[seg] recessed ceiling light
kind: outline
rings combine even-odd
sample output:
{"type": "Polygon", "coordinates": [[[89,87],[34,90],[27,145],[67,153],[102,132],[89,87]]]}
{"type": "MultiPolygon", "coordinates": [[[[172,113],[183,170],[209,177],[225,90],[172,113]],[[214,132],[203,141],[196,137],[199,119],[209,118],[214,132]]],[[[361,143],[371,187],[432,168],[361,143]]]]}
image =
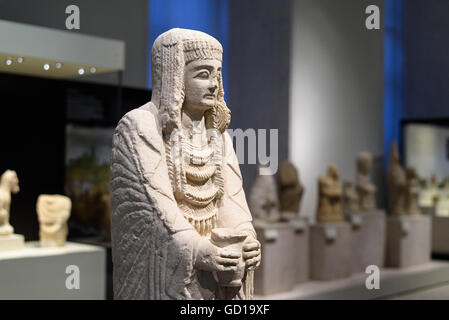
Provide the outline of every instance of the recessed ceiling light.
{"type": "Polygon", "coordinates": [[[95,67],[91,67],[90,70],[91,73],[95,73],[96,72],[96,68],[95,67]]]}
{"type": "Polygon", "coordinates": [[[83,68],[79,68],[78,70],[78,74],[81,75],[83,75],[85,71],[83,68]]]}
{"type": "Polygon", "coordinates": [[[46,71],[50,69],[50,65],[48,64],[44,64],[43,68],[45,69],[43,70],[47,70],[46,71]]]}
{"type": "Polygon", "coordinates": [[[59,69],[62,67],[62,64],[58,62],[58,63],[55,64],[56,68],[59,69]]]}
{"type": "Polygon", "coordinates": [[[6,58],[6,65],[10,66],[11,64],[12,66],[12,59],[8,58],[7,60],[6,58]]]}
{"type": "Polygon", "coordinates": [[[22,63],[23,62],[23,58],[22,57],[18,57],[17,60],[18,63],[22,63]]]}

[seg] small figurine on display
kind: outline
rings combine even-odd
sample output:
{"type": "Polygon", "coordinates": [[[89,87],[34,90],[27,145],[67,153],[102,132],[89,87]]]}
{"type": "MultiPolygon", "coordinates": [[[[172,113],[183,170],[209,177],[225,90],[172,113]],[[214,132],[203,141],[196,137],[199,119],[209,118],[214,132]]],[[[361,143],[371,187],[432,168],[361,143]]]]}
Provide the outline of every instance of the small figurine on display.
{"type": "Polygon", "coordinates": [[[339,175],[337,167],[334,165],[330,165],[327,171],[327,176],[319,178],[318,184],[319,188],[318,192],[319,196],[317,214],[317,222],[336,222],[343,221],[344,219],[342,208],[342,190],[339,181],[339,175]]]}
{"type": "Polygon", "coordinates": [[[411,215],[417,215],[421,214],[421,212],[418,204],[419,188],[419,180],[417,172],[414,167],[408,167],[406,173],[407,182],[406,197],[406,214],[411,215]]]}
{"type": "Polygon", "coordinates": [[[11,197],[11,193],[16,194],[20,191],[18,178],[16,172],[12,170],[6,170],[0,178],[0,236],[5,236],[10,235],[14,233],[14,228],[10,225],[9,221],[10,213],[11,197]]]}
{"type": "Polygon", "coordinates": [[[438,183],[437,179],[435,175],[432,175],[429,180],[429,184],[424,178],[425,183],[420,192],[419,201],[419,205],[422,207],[430,207],[437,206],[439,198],[440,198],[439,192],[438,183]]]}
{"type": "Polygon", "coordinates": [[[68,233],[68,227],[67,222],[70,216],[71,206],[71,199],[62,195],[39,195],[37,202],[36,207],[40,229],[39,235],[40,237],[40,243],[41,247],[60,247],[65,245],[68,233]]]}
{"type": "Polygon", "coordinates": [[[291,162],[287,161],[280,166],[278,174],[280,185],[280,208],[282,216],[286,218],[295,217],[299,216],[301,201],[303,195],[305,190],[303,186],[300,182],[299,176],[299,172],[291,162]]]}
{"type": "Polygon", "coordinates": [[[343,202],[342,200],[343,207],[343,211],[346,213],[352,213],[357,212],[360,210],[359,201],[359,196],[355,188],[354,189],[354,184],[352,180],[348,179],[345,179],[343,183],[343,202]]]}
{"type": "Polygon", "coordinates": [[[406,209],[405,200],[406,202],[406,197],[407,179],[406,174],[400,163],[399,153],[397,147],[396,141],[393,141],[390,147],[390,157],[389,161],[387,183],[388,181],[388,189],[389,209],[391,214],[397,216],[406,214],[405,209],[406,209]]]}
{"type": "Polygon", "coordinates": [[[359,196],[359,204],[361,210],[370,210],[376,208],[376,203],[375,194],[377,190],[376,186],[372,183],[370,175],[372,166],[372,155],[368,152],[362,152],[357,156],[356,163],[357,172],[356,183],[356,189],[359,196]]]}
{"type": "Polygon", "coordinates": [[[255,219],[260,222],[266,222],[271,223],[278,222],[280,218],[278,197],[276,189],[276,183],[273,175],[261,175],[260,173],[264,166],[260,165],[258,169],[258,174],[252,187],[250,194],[250,201],[249,203],[250,209],[255,219]]]}

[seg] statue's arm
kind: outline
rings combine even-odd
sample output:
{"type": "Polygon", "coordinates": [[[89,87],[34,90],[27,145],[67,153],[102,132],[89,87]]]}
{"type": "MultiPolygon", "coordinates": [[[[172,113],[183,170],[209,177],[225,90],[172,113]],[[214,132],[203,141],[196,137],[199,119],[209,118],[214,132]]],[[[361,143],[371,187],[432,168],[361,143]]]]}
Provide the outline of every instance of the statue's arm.
{"type": "Polygon", "coordinates": [[[148,110],[135,109],[122,118],[114,132],[111,162],[111,223],[112,249],[114,268],[114,294],[117,299],[162,299],[173,298],[178,299],[189,298],[186,289],[192,279],[200,236],[184,218],[180,212],[173,196],[165,159],[164,146],[155,116],[148,110]]]}
{"type": "Polygon", "coordinates": [[[246,233],[253,238],[256,239],[256,234],[252,222],[252,217],[247,202],[242,182],[242,177],[237,158],[232,143],[232,139],[226,131],[223,134],[223,169],[225,184],[225,192],[219,212],[219,225],[223,227],[229,227],[237,229],[246,233]]]}

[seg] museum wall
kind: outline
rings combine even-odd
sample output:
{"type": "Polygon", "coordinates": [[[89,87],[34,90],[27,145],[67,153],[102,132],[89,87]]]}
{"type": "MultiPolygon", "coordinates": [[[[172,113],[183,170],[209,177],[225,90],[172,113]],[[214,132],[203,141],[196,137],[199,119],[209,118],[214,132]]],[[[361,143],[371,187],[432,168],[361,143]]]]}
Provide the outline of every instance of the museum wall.
{"type": "MultiPolygon", "coordinates": [[[[292,1],[288,0],[277,1],[265,0],[255,1],[243,0],[241,1],[229,1],[229,51],[227,55],[228,59],[228,88],[226,94],[227,102],[232,114],[230,129],[240,128],[244,131],[251,128],[258,129],[267,129],[267,138],[269,129],[278,129],[278,162],[288,159],[289,93],[290,54],[291,16],[292,1]]],[[[247,197],[257,172],[257,165],[246,162],[240,165],[244,182],[244,186],[247,197]]]]}
{"type": "Polygon", "coordinates": [[[405,165],[415,167],[421,176],[426,178],[435,175],[438,177],[445,177],[449,171],[448,151],[449,149],[449,128],[426,124],[413,123],[407,125],[404,130],[405,146],[405,165]]]}
{"type": "Polygon", "coordinates": [[[404,65],[405,77],[404,118],[449,118],[449,112],[449,97],[448,82],[449,66],[447,55],[449,48],[449,42],[447,38],[447,30],[449,30],[449,21],[446,16],[449,11],[449,1],[443,0],[408,0],[403,2],[404,10],[404,65]]]}
{"type": "MultiPolygon", "coordinates": [[[[75,4],[80,8],[80,30],[69,31],[125,41],[126,45],[126,53],[125,70],[123,74],[123,85],[138,88],[147,88],[149,52],[148,47],[148,0],[133,0],[131,6],[129,1],[113,0],[74,0],[18,0],[12,1],[0,0],[0,19],[58,29],[66,30],[65,23],[67,16],[65,10],[68,5],[75,4]]],[[[99,83],[117,84],[117,73],[105,75],[96,75],[92,80],[99,83]]]]}
{"type": "Polygon", "coordinates": [[[382,159],[383,153],[383,87],[384,83],[383,54],[383,30],[366,30],[365,25],[365,8],[371,4],[376,4],[383,10],[383,1],[368,1],[352,0],[343,2],[328,0],[294,0],[292,20],[292,42],[290,86],[289,157],[299,169],[302,181],[306,188],[301,213],[311,217],[315,214],[317,197],[317,178],[326,173],[327,166],[332,163],[336,164],[340,170],[340,178],[355,177],[355,158],[358,152],[365,150],[372,152],[374,157],[373,180],[380,188],[378,194],[381,208],[384,204],[383,197],[382,159]]]}

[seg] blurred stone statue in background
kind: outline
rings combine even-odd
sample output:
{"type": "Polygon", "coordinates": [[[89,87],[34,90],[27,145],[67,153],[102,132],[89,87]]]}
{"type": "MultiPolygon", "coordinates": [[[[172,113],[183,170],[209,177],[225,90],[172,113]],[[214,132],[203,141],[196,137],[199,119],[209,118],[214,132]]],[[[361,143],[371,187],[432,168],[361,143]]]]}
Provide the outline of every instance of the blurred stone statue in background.
{"type": "Polygon", "coordinates": [[[440,196],[440,192],[438,187],[438,183],[437,179],[435,175],[432,175],[429,180],[429,183],[425,183],[420,192],[419,203],[420,206],[425,207],[429,207],[436,206],[438,203],[440,196]]]}
{"type": "Polygon", "coordinates": [[[19,185],[19,181],[16,172],[12,170],[7,170],[0,176],[0,236],[5,236],[10,235],[14,233],[14,229],[11,225],[9,221],[10,216],[11,194],[17,194],[20,190],[19,185]]]}
{"type": "Polygon", "coordinates": [[[387,176],[389,209],[391,215],[402,215],[406,214],[406,198],[407,178],[405,172],[400,163],[399,153],[396,142],[394,140],[390,147],[389,163],[387,176]]]}
{"type": "Polygon", "coordinates": [[[348,179],[345,179],[343,183],[343,198],[342,202],[343,206],[343,211],[346,213],[351,213],[360,211],[359,200],[359,196],[355,188],[354,189],[354,184],[352,180],[348,179]]]}
{"type": "Polygon", "coordinates": [[[318,201],[317,218],[317,222],[336,222],[343,221],[344,219],[342,208],[342,191],[339,180],[339,175],[337,167],[334,165],[332,165],[328,168],[326,177],[320,177],[318,183],[318,193],[319,197],[318,201]]]}
{"type": "Polygon", "coordinates": [[[38,196],[36,207],[40,229],[39,235],[40,239],[40,247],[60,247],[65,245],[68,233],[68,227],[67,222],[70,216],[71,208],[71,199],[62,195],[47,195],[43,194],[38,196]]]}
{"type": "Polygon", "coordinates": [[[280,207],[281,213],[284,218],[289,218],[298,217],[300,209],[301,204],[301,200],[304,193],[304,188],[299,179],[299,172],[291,162],[287,161],[280,166],[278,174],[279,181],[280,187],[280,207]]]}
{"type": "Polygon", "coordinates": [[[259,221],[267,222],[271,223],[278,222],[280,218],[279,205],[276,182],[273,175],[261,175],[261,169],[265,167],[263,165],[259,165],[258,170],[258,174],[256,177],[250,192],[250,199],[249,203],[250,209],[255,219],[259,221]]]}
{"type": "Polygon", "coordinates": [[[230,121],[230,112],[225,103],[222,82],[222,46],[216,39],[202,32],[183,29],[171,29],[158,37],[153,44],[151,61],[153,91],[151,101],[139,108],[129,112],[121,119],[114,133],[111,163],[111,226],[114,294],[116,299],[250,299],[253,295],[253,270],[259,266],[261,257],[260,250],[242,185],[242,177],[230,135],[226,131],[230,121]]]}
{"type": "Polygon", "coordinates": [[[406,179],[407,183],[406,188],[406,198],[405,202],[406,206],[405,210],[406,214],[411,215],[417,215],[421,214],[418,202],[419,194],[419,178],[416,169],[413,167],[408,167],[406,173],[406,179]]]}
{"type": "Polygon", "coordinates": [[[371,182],[371,170],[373,161],[372,156],[369,152],[362,152],[357,156],[356,163],[357,172],[356,179],[356,189],[358,193],[360,209],[363,210],[370,210],[376,208],[376,203],[375,194],[377,189],[375,185],[371,182]]]}

